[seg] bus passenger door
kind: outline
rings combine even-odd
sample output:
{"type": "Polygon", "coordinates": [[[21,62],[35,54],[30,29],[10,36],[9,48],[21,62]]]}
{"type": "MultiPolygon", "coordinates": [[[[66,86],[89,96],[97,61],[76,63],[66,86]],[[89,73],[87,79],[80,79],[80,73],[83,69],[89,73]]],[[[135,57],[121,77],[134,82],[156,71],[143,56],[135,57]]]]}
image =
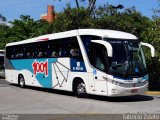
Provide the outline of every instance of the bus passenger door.
{"type": "Polygon", "coordinates": [[[93,72],[93,78],[95,86],[94,87],[95,94],[100,95],[107,95],[107,84],[105,79],[104,81],[104,76],[106,79],[106,74],[98,70],[94,69],[93,72]]]}
{"type": "Polygon", "coordinates": [[[104,79],[107,77],[108,65],[108,61],[107,50],[105,46],[100,44],[94,43],[93,44],[93,58],[92,65],[96,68],[94,69],[93,70],[93,76],[94,86],[95,94],[102,95],[107,95],[107,81],[104,79]]]}

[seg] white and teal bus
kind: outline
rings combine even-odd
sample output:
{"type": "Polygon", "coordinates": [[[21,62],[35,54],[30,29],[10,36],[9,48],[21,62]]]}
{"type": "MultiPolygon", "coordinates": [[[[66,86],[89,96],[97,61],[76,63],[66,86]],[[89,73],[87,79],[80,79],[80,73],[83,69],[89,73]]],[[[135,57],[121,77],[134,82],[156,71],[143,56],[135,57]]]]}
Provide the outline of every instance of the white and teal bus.
{"type": "Polygon", "coordinates": [[[79,29],[65,32],[57,33],[41,36],[34,38],[17,42],[10,43],[6,45],[6,53],[5,64],[6,80],[12,83],[19,84],[20,87],[29,86],[33,86],[53,89],[69,91],[73,91],[77,96],[81,97],[87,94],[92,94],[106,96],[125,96],[145,93],[148,89],[148,76],[144,54],[141,46],[146,46],[150,48],[152,57],[154,57],[155,53],[154,47],[150,44],[141,42],[137,37],[131,34],[119,31],[96,29],[79,29]]]}

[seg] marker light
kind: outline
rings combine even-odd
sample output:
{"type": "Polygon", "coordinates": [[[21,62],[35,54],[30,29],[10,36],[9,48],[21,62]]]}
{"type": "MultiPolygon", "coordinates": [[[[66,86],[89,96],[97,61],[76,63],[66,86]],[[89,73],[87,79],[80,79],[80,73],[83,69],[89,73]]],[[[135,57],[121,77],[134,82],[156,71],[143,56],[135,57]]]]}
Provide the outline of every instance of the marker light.
{"type": "Polygon", "coordinates": [[[48,38],[41,38],[37,40],[44,41],[48,41],[50,39],[48,38]]]}

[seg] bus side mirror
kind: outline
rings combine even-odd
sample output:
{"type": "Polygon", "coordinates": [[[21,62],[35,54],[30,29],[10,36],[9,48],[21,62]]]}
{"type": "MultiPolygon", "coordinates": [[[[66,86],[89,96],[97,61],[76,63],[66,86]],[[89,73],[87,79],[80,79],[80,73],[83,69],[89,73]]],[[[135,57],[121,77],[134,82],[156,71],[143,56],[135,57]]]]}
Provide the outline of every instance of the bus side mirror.
{"type": "Polygon", "coordinates": [[[149,47],[151,51],[151,56],[154,57],[155,57],[155,48],[150,44],[142,42],[139,43],[143,46],[149,47]]]}
{"type": "Polygon", "coordinates": [[[112,57],[113,55],[113,50],[112,45],[108,42],[100,40],[91,40],[91,42],[100,44],[106,47],[108,55],[108,57],[112,57]]]}

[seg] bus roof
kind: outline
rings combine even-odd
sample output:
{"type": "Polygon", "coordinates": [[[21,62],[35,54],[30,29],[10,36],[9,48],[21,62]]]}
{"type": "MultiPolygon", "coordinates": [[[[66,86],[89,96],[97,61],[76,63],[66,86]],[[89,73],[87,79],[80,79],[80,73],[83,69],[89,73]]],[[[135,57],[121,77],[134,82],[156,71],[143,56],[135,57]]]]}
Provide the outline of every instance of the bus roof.
{"type": "Polygon", "coordinates": [[[64,38],[71,37],[79,35],[92,35],[104,37],[109,38],[127,39],[127,40],[131,39],[132,40],[136,40],[138,39],[135,35],[128,33],[120,31],[113,30],[97,29],[77,29],[79,30],[74,30],[63,32],[50,34],[44,35],[37,37],[25,40],[24,40],[17,42],[9,43],[5,46],[9,46],[16,45],[29,43],[42,41],[49,40],[64,38]]]}
{"type": "Polygon", "coordinates": [[[0,48],[0,52],[4,53],[6,51],[1,49],[0,48]]]}
{"type": "Polygon", "coordinates": [[[0,56],[4,56],[5,52],[5,50],[0,50],[0,56]]]}

